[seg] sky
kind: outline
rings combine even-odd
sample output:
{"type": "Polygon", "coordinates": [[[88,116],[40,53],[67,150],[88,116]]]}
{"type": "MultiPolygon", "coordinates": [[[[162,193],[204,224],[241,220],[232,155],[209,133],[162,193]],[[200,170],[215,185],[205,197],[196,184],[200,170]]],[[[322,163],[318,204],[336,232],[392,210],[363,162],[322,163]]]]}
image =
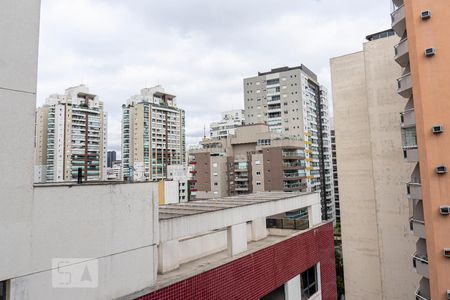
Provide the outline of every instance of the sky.
{"type": "Polygon", "coordinates": [[[305,65],[317,74],[320,82],[328,88],[331,102],[331,82],[329,64],[329,58],[360,51],[366,35],[390,28],[391,0],[172,0],[42,0],[38,81],[38,105],[42,105],[49,94],[62,93],[67,87],[84,84],[105,103],[105,108],[108,113],[108,149],[120,151],[120,136],[121,106],[131,96],[139,93],[140,89],[161,84],[168,93],[176,95],[178,106],[186,111],[186,138],[188,144],[196,144],[203,137],[204,125],[208,129],[210,123],[219,120],[221,111],[244,108],[243,78],[257,75],[257,71],[267,71],[275,67],[305,65]]]}

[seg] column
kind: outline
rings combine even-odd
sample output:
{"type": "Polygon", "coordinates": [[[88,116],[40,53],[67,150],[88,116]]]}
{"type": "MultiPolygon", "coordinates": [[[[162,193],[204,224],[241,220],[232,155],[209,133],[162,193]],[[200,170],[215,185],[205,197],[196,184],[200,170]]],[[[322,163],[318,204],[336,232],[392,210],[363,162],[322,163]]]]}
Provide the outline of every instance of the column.
{"type": "Polygon", "coordinates": [[[242,224],[233,225],[228,227],[227,230],[227,244],[228,254],[231,256],[244,252],[247,250],[247,224],[245,223],[240,223],[242,224]]]}
{"type": "Polygon", "coordinates": [[[173,241],[161,242],[158,247],[158,273],[163,274],[179,268],[179,240],[171,240],[173,241]]]}
{"type": "Polygon", "coordinates": [[[264,218],[260,218],[253,220],[251,223],[251,233],[252,241],[257,241],[266,238],[268,234],[267,232],[266,223],[266,219],[264,218]]]}

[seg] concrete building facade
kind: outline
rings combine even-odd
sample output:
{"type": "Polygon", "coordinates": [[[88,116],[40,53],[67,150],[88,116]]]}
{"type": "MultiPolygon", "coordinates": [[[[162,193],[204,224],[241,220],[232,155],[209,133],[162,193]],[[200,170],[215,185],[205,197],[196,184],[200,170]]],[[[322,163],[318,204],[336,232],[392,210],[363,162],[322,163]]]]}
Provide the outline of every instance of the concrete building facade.
{"type": "Polygon", "coordinates": [[[122,150],[123,172],[125,179],[131,181],[153,181],[167,178],[167,167],[172,164],[176,165],[185,164],[185,112],[176,106],[176,96],[165,93],[161,86],[142,89],[140,94],[132,97],[122,107],[123,114],[122,119],[122,150]]]}
{"type": "Polygon", "coordinates": [[[80,172],[83,181],[93,181],[106,180],[107,156],[107,115],[103,108],[103,102],[95,95],[90,93],[88,87],[81,85],[66,89],[65,95],[53,94],[48,97],[44,106],[37,109],[36,117],[35,168],[35,182],[50,182],[77,181],[80,172]]]}
{"type": "Polygon", "coordinates": [[[222,119],[218,122],[214,122],[210,124],[210,138],[214,139],[219,138],[225,138],[231,135],[235,134],[235,129],[240,126],[244,125],[245,118],[244,117],[244,110],[233,110],[227,111],[222,113],[222,119]]]}
{"type": "Polygon", "coordinates": [[[450,144],[450,138],[447,131],[450,114],[450,107],[447,100],[450,96],[449,82],[450,78],[450,42],[448,38],[448,29],[450,25],[450,13],[448,1],[428,1],[393,0],[392,28],[401,39],[395,47],[395,60],[403,69],[397,80],[397,91],[407,102],[401,114],[402,138],[405,159],[413,168],[407,186],[411,215],[410,221],[412,233],[418,238],[413,256],[413,266],[421,278],[416,289],[416,299],[450,299],[450,237],[448,233],[450,229],[448,189],[450,185],[450,178],[447,173],[450,162],[447,150],[450,144]]]}
{"type": "Polygon", "coordinates": [[[270,131],[268,126],[264,124],[257,124],[238,127],[235,133],[226,139],[204,139],[201,143],[202,148],[189,151],[189,161],[191,177],[190,181],[191,185],[190,190],[191,199],[217,198],[227,196],[266,191],[307,191],[304,143],[298,140],[284,139],[278,134],[270,131]]]}
{"type": "Polygon", "coordinates": [[[249,124],[266,123],[272,131],[294,139],[300,139],[305,142],[307,186],[307,191],[317,191],[321,192],[324,219],[334,219],[334,200],[332,194],[333,188],[331,154],[330,131],[328,120],[328,101],[327,90],[318,82],[317,75],[303,65],[294,68],[285,67],[272,70],[268,72],[259,72],[257,76],[244,79],[245,123],[249,124]]]}
{"type": "Polygon", "coordinates": [[[337,165],[339,172],[339,190],[342,240],[346,299],[413,299],[418,276],[411,272],[411,255],[416,241],[411,237],[407,219],[410,213],[405,197],[406,193],[405,182],[408,182],[412,168],[404,163],[401,140],[399,115],[407,101],[396,94],[395,79],[401,74],[401,70],[392,59],[392,48],[399,40],[390,30],[367,36],[368,40],[363,46],[363,51],[331,59],[331,64],[336,142],[337,165]]]}

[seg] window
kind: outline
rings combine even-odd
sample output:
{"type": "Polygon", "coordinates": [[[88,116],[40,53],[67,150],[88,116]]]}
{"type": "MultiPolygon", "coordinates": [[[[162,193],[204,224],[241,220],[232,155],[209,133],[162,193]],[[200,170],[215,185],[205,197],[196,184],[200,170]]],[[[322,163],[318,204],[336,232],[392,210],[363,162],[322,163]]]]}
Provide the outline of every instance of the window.
{"type": "Polygon", "coordinates": [[[218,173],[213,173],[214,176],[218,176],[218,173]]]}
{"type": "Polygon", "coordinates": [[[262,172],[258,171],[256,173],[257,176],[261,175],[261,173],[262,172]]]}
{"type": "Polygon", "coordinates": [[[257,181],[256,184],[257,186],[261,186],[261,182],[259,181],[257,181]]]}
{"type": "Polygon", "coordinates": [[[0,281],[0,300],[6,300],[7,298],[7,282],[5,281],[0,281]]]}
{"type": "Polygon", "coordinates": [[[216,182],[214,182],[214,186],[218,186],[218,183],[216,182]]]}
{"type": "Polygon", "coordinates": [[[302,299],[308,299],[318,291],[317,272],[317,266],[315,265],[301,274],[302,299]]]}
{"type": "Polygon", "coordinates": [[[217,163],[213,163],[213,167],[216,168],[218,167],[218,164],[217,163]]]}

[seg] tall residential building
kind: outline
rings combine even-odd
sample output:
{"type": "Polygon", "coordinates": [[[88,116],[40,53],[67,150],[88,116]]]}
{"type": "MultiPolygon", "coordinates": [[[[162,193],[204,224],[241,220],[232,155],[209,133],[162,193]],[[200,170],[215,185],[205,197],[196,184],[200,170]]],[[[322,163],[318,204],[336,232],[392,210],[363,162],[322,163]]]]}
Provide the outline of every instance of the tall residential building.
{"type": "Polygon", "coordinates": [[[413,167],[407,188],[411,214],[411,228],[418,239],[413,260],[416,271],[421,277],[416,292],[416,299],[450,299],[450,204],[448,188],[450,184],[450,177],[447,172],[450,165],[448,150],[450,143],[449,129],[450,109],[448,102],[450,95],[450,44],[448,34],[450,26],[450,6],[448,1],[442,0],[429,1],[393,0],[394,10],[392,14],[392,28],[402,40],[395,46],[395,60],[402,68],[402,73],[397,80],[398,93],[407,101],[402,113],[402,133],[404,154],[405,158],[413,167]]]}
{"type": "Polygon", "coordinates": [[[296,67],[285,67],[274,69],[268,72],[259,72],[258,76],[244,79],[245,117],[245,124],[266,123],[272,132],[277,132],[286,137],[300,138],[305,142],[307,185],[307,191],[320,191],[322,202],[322,215],[324,219],[334,219],[334,201],[332,193],[333,188],[331,156],[331,150],[327,91],[317,80],[317,75],[303,65],[296,67]]]}
{"type": "Polygon", "coordinates": [[[116,160],[116,151],[108,151],[107,154],[107,166],[108,168],[112,168],[114,160],[115,162],[116,160]]]}
{"type": "Polygon", "coordinates": [[[106,170],[107,160],[106,154],[107,140],[107,115],[104,111],[103,103],[98,96],[89,92],[89,88],[84,85],[67,88],[64,95],[55,94],[48,96],[45,105],[37,109],[36,117],[35,168],[35,182],[50,182],[77,181],[80,170],[83,181],[107,180],[106,170]]]}
{"type": "Polygon", "coordinates": [[[215,198],[266,191],[306,191],[306,181],[304,144],[300,141],[291,139],[283,139],[279,134],[269,131],[269,127],[263,123],[238,127],[235,133],[226,139],[204,139],[201,143],[202,148],[189,151],[189,161],[191,177],[191,199],[215,198]]]}
{"type": "Polygon", "coordinates": [[[392,60],[393,46],[400,40],[389,30],[366,37],[368,41],[363,45],[363,51],[331,59],[331,66],[334,108],[334,121],[336,140],[337,165],[339,173],[339,187],[341,226],[345,285],[345,298],[350,300],[357,299],[413,299],[418,277],[411,271],[411,258],[415,241],[411,236],[407,219],[410,213],[407,205],[405,182],[408,182],[412,168],[403,162],[399,115],[406,103],[405,99],[397,95],[395,80],[401,73],[401,68],[392,60]]]}
{"type": "Polygon", "coordinates": [[[333,176],[333,186],[334,188],[333,195],[335,203],[335,211],[336,221],[340,222],[340,202],[339,195],[338,174],[337,164],[336,143],[336,138],[334,124],[334,119],[330,119],[330,123],[331,131],[330,129],[331,141],[332,158],[333,176]]]}
{"type": "Polygon", "coordinates": [[[244,110],[232,110],[228,111],[222,113],[222,120],[218,122],[214,122],[210,124],[210,137],[214,139],[217,138],[225,138],[235,133],[235,129],[240,126],[244,124],[244,110]]]}
{"type": "Polygon", "coordinates": [[[132,181],[137,181],[158,180],[167,178],[167,167],[170,165],[179,165],[185,163],[185,112],[176,106],[176,96],[165,93],[164,89],[160,86],[156,86],[151,88],[145,88],[141,90],[140,94],[132,97],[122,107],[123,112],[122,123],[122,152],[123,172],[125,179],[132,181]]]}

